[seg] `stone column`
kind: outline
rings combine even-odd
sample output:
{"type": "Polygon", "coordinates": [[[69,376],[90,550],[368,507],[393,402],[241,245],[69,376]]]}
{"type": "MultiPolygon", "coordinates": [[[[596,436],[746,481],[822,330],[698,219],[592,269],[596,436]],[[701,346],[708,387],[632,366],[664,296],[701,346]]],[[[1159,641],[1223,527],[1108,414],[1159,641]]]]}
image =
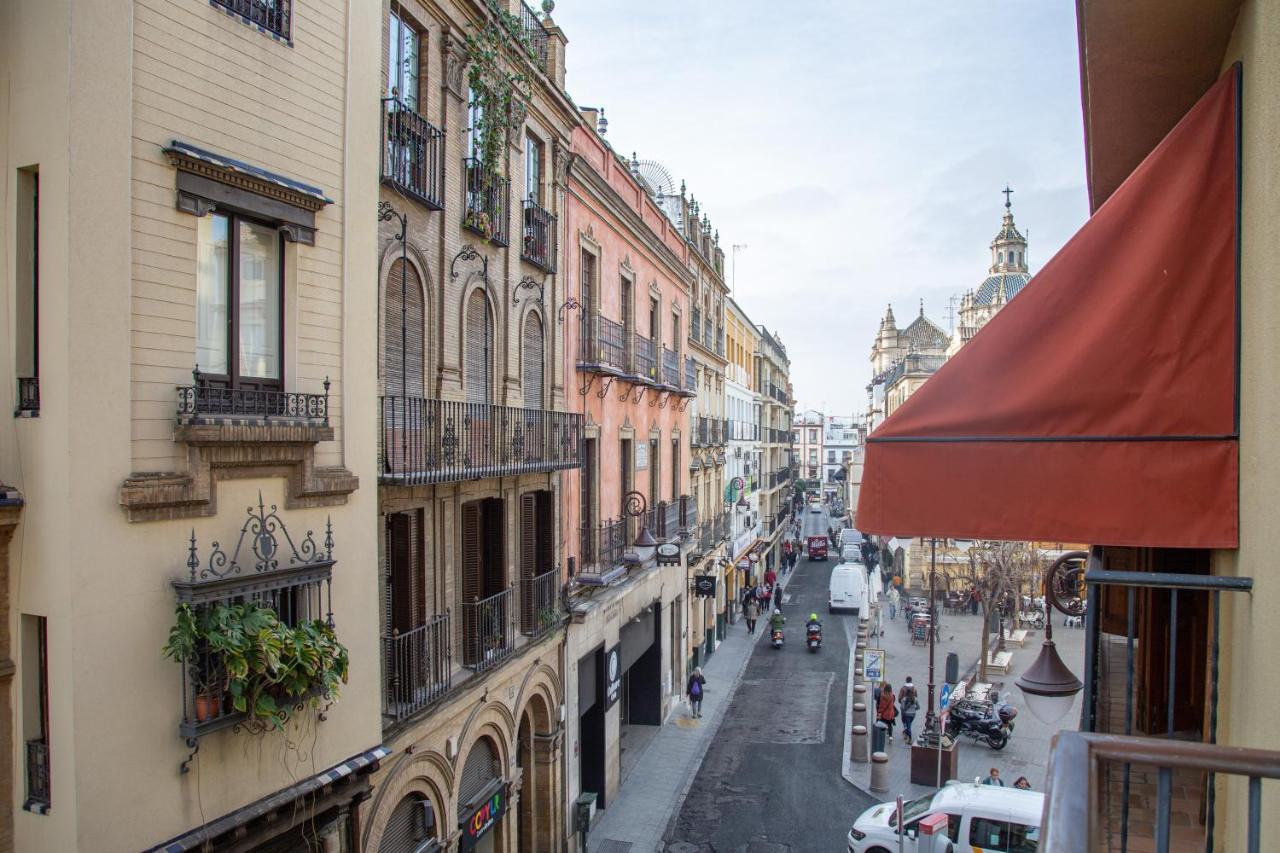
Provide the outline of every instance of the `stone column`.
{"type": "Polygon", "coordinates": [[[564,849],[565,835],[562,820],[568,806],[560,800],[563,787],[561,782],[563,729],[547,734],[535,733],[533,739],[534,767],[531,787],[537,792],[532,812],[534,819],[528,837],[532,838],[534,849],[552,851],[564,849]]]}

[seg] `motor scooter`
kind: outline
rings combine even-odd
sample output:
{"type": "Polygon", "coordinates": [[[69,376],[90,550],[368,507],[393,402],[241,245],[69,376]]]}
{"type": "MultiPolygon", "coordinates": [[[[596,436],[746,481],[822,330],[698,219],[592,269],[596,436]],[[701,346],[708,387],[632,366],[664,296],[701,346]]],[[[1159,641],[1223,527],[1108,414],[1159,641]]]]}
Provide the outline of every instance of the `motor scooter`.
{"type": "Polygon", "coordinates": [[[1007,703],[1007,697],[992,702],[962,699],[949,705],[946,733],[954,740],[963,735],[985,743],[994,750],[1002,750],[1014,731],[1014,719],[1017,714],[1017,709],[1007,703]]]}
{"type": "Polygon", "coordinates": [[[806,631],[807,637],[806,641],[808,650],[812,653],[816,653],[819,649],[822,643],[822,633],[820,623],[814,622],[810,622],[807,626],[806,631]]]}
{"type": "Polygon", "coordinates": [[[784,638],[783,628],[776,627],[771,630],[770,640],[771,646],[775,649],[779,649],[783,646],[784,638]]]}

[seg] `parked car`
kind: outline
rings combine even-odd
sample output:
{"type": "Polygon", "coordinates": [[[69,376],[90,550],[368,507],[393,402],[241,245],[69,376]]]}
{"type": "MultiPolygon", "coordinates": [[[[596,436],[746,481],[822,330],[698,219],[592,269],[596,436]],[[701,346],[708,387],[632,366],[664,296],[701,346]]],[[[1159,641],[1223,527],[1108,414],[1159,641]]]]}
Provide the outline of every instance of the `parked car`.
{"type": "Polygon", "coordinates": [[[833,568],[829,582],[828,612],[850,611],[857,615],[865,613],[868,608],[868,592],[865,567],[861,564],[853,563],[840,563],[833,568]]]}
{"type": "Polygon", "coordinates": [[[1044,798],[1042,793],[1012,788],[952,781],[935,793],[905,803],[903,809],[902,846],[899,847],[898,815],[894,803],[877,804],[859,816],[847,836],[848,853],[896,853],[899,849],[913,853],[929,853],[947,849],[948,840],[959,849],[1008,853],[1033,853],[1038,846],[1044,798]]]}
{"type": "Polygon", "coordinates": [[[809,561],[821,560],[825,562],[828,558],[828,540],[826,536],[818,535],[820,536],[809,536],[806,540],[806,548],[809,561]]]}

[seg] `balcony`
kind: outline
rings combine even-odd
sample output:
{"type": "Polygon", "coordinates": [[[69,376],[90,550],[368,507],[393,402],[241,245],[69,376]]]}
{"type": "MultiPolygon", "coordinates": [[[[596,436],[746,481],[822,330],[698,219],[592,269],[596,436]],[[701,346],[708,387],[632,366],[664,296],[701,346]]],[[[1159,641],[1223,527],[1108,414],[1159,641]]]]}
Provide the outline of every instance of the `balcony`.
{"type": "Polygon", "coordinates": [[[656,346],[654,341],[637,333],[632,333],[632,340],[630,374],[656,384],[658,380],[657,359],[656,346]]]}
{"type": "Polygon", "coordinates": [[[465,180],[465,209],[462,225],[492,243],[504,247],[509,246],[509,180],[485,168],[477,158],[464,159],[465,180]]]}
{"type": "Polygon", "coordinates": [[[383,98],[382,132],[383,146],[381,180],[432,210],[443,210],[444,163],[443,158],[443,133],[412,109],[397,98],[383,98]]]}
{"type": "Polygon", "coordinates": [[[578,468],[581,464],[582,414],[410,397],[380,397],[380,483],[391,485],[421,485],[578,468]]]}
{"type": "Polygon", "coordinates": [[[516,646],[516,632],[514,588],[509,588],[496,594],[463,604],[463,665],[479,673],[493,668],[512,655],[516,646]]]}
{"type": "Polygon", "coordinates": [[[559,604],[560,583],[559,570],[553,569],[537,576],[522,578],[520,582],[521,605],[520,620],[520,632],[530,637],[540,637],[552,630],[560,623],[561,615],[559,604]]]}
{"type": "Polygon", "coordinates": [[[210,0],[213,4],[233,12],[249,23],[259,27],[271,34],[282,38],[287,41],[291,39],[291,0],[210,0]]]}
{"type": "Polygon", "coordinates": [[[548,44],[549,38],[546,30],[538,16],[525,2],[521,2],[520,14],[519,14],[521,30],[531,59],[543,73],[548,73],[548,59],[549,55],[548,44]]]}
{"type": "Polygon", "coordinates": [[[390,635],[382,635],[383,695],[382,714],[392,724],[401,722],[446,695],[452,687],[452,658],[450,642],[450,614],[435,615],[423,625],[406,632],[393,631],[390,635]]]}
{"type": "Polygon", "coordinates": [[[696,396],[697,388],[696,364],[692,357],[686,356],[685,360],[684,383],[683,389],[689,396],[696,396]]]}
{"type": "Polygon", "coordinates": [[[177,419],[180,425],[198,425],[221,424],[233,421],[238,423],[248,420],[256,422],[283,421],[300,423],[310,426],[328,427],[329,390],[330,384],[327,377],[323,382],[324,393],[320,394],[238,387],[223,387],[212,385],[198,371],[193,373],[195,385],[178,387],[177,419]]]}
{"type": "Polygon", "coordinates": [[[24,810],[40,814],[48,814],[51,803],[50,764],[49,743],[43,738],[26,741],[26,798],[23,805],[24,810]]]}
{"type": "Polygon", "coordinates": [[[580,528],[580,565],[578,582],[589,585],[605,585],[625,573],[623,558],[627,543],[627,525],[625,519],[611,519],[598,526],[580,528]]]}
{"type": "Polygon", "coordinates": [[[578,369],[617,375],[625,373],[628,367],[626,358],[625,333],[621,325],[609,319],[599,316],[594,317],[584,316],[580,322],[578,369]]]}
{"type": "Polygon", "coordinates": [[[523,232],[521,252],[521,258],[548,273],[556,273],[557,241],[557,218],[531,199],[524,202],[523,219],[523,232]]]}
{"type": "Polygon", "coordinates": [[[40,410],[40,397],[39,380],[35,377],[19,377],[17,388],[17,403],[14,413],[15,417],[38,417],[40,410]]]}
{"type": "Polygon", "coordinates": [[[681,375],[679,354],[663,346],[662,351],[662,361],[661,384],[673,389],[681,389],[681,375]]]}
{"type": "Polygon", "coordinates": [[[696,343],[701,343],[701,313],[699,308],[696,307],[692,309],[692,316],[690,324],[690,336],[692,341],[696,343]]]}

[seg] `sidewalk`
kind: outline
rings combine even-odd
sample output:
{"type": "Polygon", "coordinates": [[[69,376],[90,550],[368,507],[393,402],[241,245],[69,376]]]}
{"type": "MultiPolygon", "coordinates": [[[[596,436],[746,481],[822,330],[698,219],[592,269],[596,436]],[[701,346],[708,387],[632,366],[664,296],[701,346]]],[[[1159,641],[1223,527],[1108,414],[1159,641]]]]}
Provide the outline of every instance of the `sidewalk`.
{"type": "MultiPolygon", "coordinates": [[[[689,718],[687,704],[680,705],[651,739],[623,784],[615,801],[603,812],[592,828],[588,840],[588,853],[651,853],[662,849],[662,840],[670,823],[677,814],[730,705],[757,640],[768,634],[767,622],[761,618],[755,636],[749,636],[742,620],[730,627],[727,636],[702,668],[707,684],[700,720],[689,718]]],[[[784,591],[793,573],[789,573],[778,581],[784,591]]]]}
{"type": "MultiPolygon", "coordinates": [[[[1043,790],[1050,739],[1055,732],[1031,715],[1014,681],[1033,663],[1039,653],[1044,631],[1029,631],[1023,647],[1007,646],[1014,656],[1008,674],[989,674],[989,682],[1010,694],[1009,700],[1018,710],[1014,734],[1005,748],[999,752],[965,737],[960,740],[958,778],[971,780],[976,776],[985,777],[992,766],[998,768],[1008,784],[1025,775],[1035,790],[1043,790]]],[[[889,620],[886,611],[883,623],[884,634],[878,644],[873,636],[868,646],[886,649],[886,676],[897,692],[908,674],[913,677],[923,707],[925,703],[928,677],[928,646],[911,644],[903,619],[889,620]]],[[[887,746],[889,791],[882,793],[869,792],[870,764],[850,761],[846,745],[845,778],[861,790],[887,802],[899,793],[908,799],[934,792],[935,788],[910,784],[910,751],[905,747],[899,718],[894,741],[887,746]]],[[[935,675],[940,689],[948,651],[957,652],[962,676],[976,665],[983,617],[966,614],[944,615],[935,653],[935,675]]],[[[1055,613],[1054,640],[1065,664],[1078,674],[1083,672],[1084,630],[1062,627],[1062,616],[1055,613]]],[[[1075,729],[1079,720],[1080,699],[1079,695],[1071,712],[1062,720],[1061,727],[1075,729]]],[[[916,735],[924,728],[924,707],[912,726],[916,735]]],[[[852,660],[849,682],[852,690],[852,660]]],[[[846,730],[853,724],[846,719],[846,730]]]]}

